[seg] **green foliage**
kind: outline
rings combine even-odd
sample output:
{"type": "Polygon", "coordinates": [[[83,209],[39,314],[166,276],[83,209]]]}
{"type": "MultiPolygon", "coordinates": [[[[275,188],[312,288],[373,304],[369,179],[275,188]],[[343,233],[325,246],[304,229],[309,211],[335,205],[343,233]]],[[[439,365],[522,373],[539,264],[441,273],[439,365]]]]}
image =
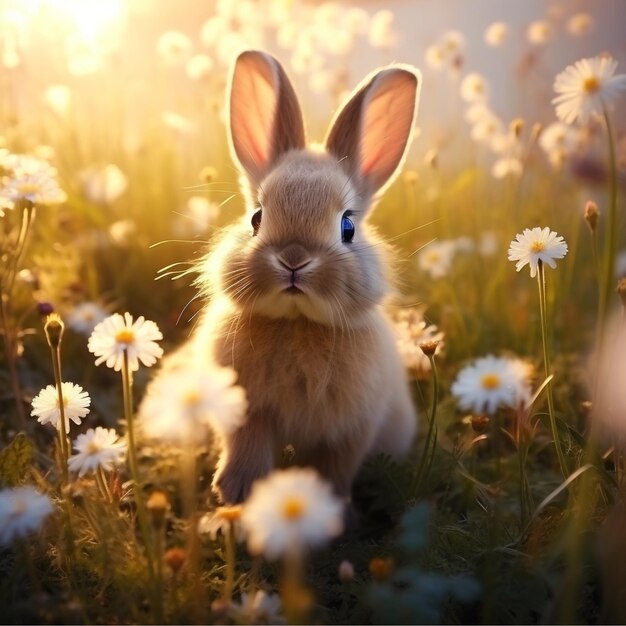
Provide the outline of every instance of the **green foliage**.
{"type": "Polygon", "coordinates": [[[18,433],[12,441],[5,448],[0,451],[0,487],[12,487],[18,485],[26,479],[30,468],[32,466],[35,448],[33,442],[23,433],[18,433]]]}

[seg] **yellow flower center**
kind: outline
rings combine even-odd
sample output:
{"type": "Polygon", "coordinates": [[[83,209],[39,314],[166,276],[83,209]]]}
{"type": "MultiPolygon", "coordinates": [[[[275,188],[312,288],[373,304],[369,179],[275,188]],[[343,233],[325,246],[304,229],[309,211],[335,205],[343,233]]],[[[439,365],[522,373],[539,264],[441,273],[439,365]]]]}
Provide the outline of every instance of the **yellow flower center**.
{"type": "Polygon", "coordinates": [[[441,256],[439,252],[437,251],[430,251],[427,257],[430,262],[432,263],[436,263],[440,260],[441,256]]]}
{"type": "Polygon", "coordinates": [[[87,446],[87,452],[90,454],[97,454],[101,449],[100,445],[98,443],[94,441],[90,441],[87,446]]]}
{"type": "Polygon", "coordinates": [[[305,506],[303,502],[299,497],[295,496],[291,496],[286,499],[283,504],[282,511],[284,517],[289,520],[295,520],[299,518],[304,514],[305,510],[305,506]]]}
{"type": "Polygon", "coordinates": [[[26,183],[26,182],[19,185],[19,194],[25,196],[30,194],[34,194],[40,191],[40,186],[35,183],[26,183]]]}
{"type": "Polygon", "coordinates": [[[241,518],[242,508],[240,504],[235,506],[230,506],[220,507],[217,511],[217,515],[222,519],[229,522],[236,522],[241,518]]]}
{"type": "Polygon", "coordinates": [[[499,376],[495,374],[486,374],[482,377],[481,382],[483,389],[491,390],[499,388],[501,384],[501,380],[499,376]]]}
{"type": "MultiPolygon", "coordinates": [[[[66,394],[62,394],[63,407],[66,408],[68,405],[68,400],[67,396],[64,395],[66,394]]],[[[56,403],[57,408],[61,407],[60,406],[58,395],[57,394],[56,403]]]]}
{"type": "Polygon", "coordinates": [[[595,77],[592,76],[585,79],[583,83],[583,90],[587,93],[591,94],[599,90],[600,86],[600,81],[595,77]]]}
{"type": "Polygon", "coordinates": [[[118,331],[115,337],[117,342],[128,345],[134,342],[135,338],[135,335],[133,330],[129,328],[125,328],[119,331],[118,331]]]}
{"type": "Polygon", "coordinates": [[[531,251],[535,253],[537,253],[541,252],[545,250],[545,246],[544,242],[536,241],[532,243],[531,247],[531,251]]]}
{"type": "Polygon", "coordinates": [[[26,503],[23,498],[18,497],[14,502],[10,515],[13,517],[18,517],[23,515],[27,512],[28,508],[26,503]]]}
{"type": "Polygon", "coordinates": [[[194,407],[199,405],[201,400],[201,396],[200,392],[196,389],[187,389],[182,396],[182,400],[185,405],[190,407],[194,407]]]}

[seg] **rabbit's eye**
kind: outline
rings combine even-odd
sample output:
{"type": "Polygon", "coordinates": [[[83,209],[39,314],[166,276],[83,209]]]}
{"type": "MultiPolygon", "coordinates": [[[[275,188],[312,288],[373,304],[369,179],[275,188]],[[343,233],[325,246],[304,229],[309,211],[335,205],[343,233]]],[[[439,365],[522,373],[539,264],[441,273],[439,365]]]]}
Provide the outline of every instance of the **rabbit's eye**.
{"type": "Polygon", "coordinates": [[[350,243],[354,237],[355,231],[355,227],[353,221],[348,217],[353,214],[351,211],[347,211],[342,215],[341,226],[341,232],[342,242],[346,243],[350,243]]]}
{"type": "Polygon", "coordinates": [[[253,215],[251,219],[251,224],[253,228],[253,236],[256,236],[261,223],[262,215],[262,209],[258,209],[253,215]]]}

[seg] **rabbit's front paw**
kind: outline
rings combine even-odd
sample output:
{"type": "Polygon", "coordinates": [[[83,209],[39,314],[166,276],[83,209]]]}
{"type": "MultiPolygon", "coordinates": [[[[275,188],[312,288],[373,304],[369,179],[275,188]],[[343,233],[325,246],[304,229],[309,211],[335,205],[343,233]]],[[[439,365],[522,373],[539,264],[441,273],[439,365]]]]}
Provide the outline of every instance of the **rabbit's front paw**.
{"type": "Polygon", "coordinates": [[[222,502],[228,504],[236,504],[244,501],[248,496],[253,482],[267,473],[269,470],[262,470],[259,468],[243,467],[232,464],[228,464],[215,477],[213,483],[213,488],[222,502]]]}

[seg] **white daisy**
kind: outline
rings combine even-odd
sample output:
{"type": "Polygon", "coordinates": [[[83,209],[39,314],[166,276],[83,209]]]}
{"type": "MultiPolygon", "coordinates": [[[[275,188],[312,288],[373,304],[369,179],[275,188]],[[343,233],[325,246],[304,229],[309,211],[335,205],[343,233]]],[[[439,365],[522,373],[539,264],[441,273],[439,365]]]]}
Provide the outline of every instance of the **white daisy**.
{"type": "Polygon", "coordinates": [[[212,512],[204,514],[198,522],[197,529],[199,534],[209,536],[214,542],[220,534],[224,536],[227,534],[231,524],[233,525],[235,541],[242,544],[245,539],[245,532],[241,524],[241,519],[242,505],[220,507],[212,512]]]}
{"type": "Polygon", "coordinates": [[[11,542],[14,538],[18,538],[40,529],[44,521],[53,511],[53,506],[49,497],[40,493],[31,486],[24,486],[10,489],[4,489],[0,491],[0,544],[5,545],[11,542]]]}
{"type": "Polygon", "coordinates": [[[394,15],[390,10],[379,10],[371,16],[368,38],[371,46],[378,49],[387,49],[392,48],[396,41],[396,35],[393,29],[394,15]]]}
{"type": "Polygon", "coordinates": [[[530,368],[518,359],[505,358],[489,355],[477,359],[472,363],[461,370],[451,388],[451,392],[457,400],[461,409],[470,410],[476,413],[484,413],[493,414],[501,407],[516,407],[527,404],[530,398],[530,388],[528,382],[530,368]]]}
{"type": "Polygon", "coordinates": [[[209,368],[177,369],[166,375],[162,375],[153,382],[141,404],[142,426],[147,436],[167,440],[189,441],[197,439],[206,440],[207,428],[214,428],[220,433],[230,433],[244,423],[247,407],[245,392],[242,387],[235,385],[237,374],[233,369],[216,366],[209,368]]]}
{"type": "Polygon", "coordinates": [[[428,46],[425,52],[425,60],[428,66],[434,69],[440,69],[444,64],[446,60],[446,55],[444,50],[438,44],[433,44],[428,46]]]}
{"type": "Polygon", "coordinates": [[[105,363],[107,367],[120,371],[122,367],[124,358],[124,352],[127,352],[130,371],[137,371],[139,367],[139,362],[148,367],[153,365],[163,354],[163,350],[156,342],[164,338],[154,321],[145,320],[142,315],[133,322],[133,316],[126,312],[123,316],[116,313],[97,324],[88,341],[88,348],[97,358],[95,364],[105,363]]]}
{"type": "Polygon", "coordinates": [[[396,332],[396,345],[405,366],[418,372],[429,371],[431,366],[430,360],[419,347],[422,343],[437,342],[436,354],[442,353],[444,346],[443,342],[444,333],[438,330],[437,325],[428,325],[420,311],[415,309],[401,309],[395,313],[393,321],[396,332]]]}
{"type": "Polygon", "coordinates": [[[2,160],[2,165],[7,174],[2,179],[2,190],[0,196],[9,202],[13,203],[23,200],[28,200],[34,204],[45,205],[51,205],[63,203],[68,197],[60,187],[57,178],[57,170],[46,161],[29,155],[10,154],[2,160]]]}
{"type": "MultiPolygon", "coordinates": [[[[69,382],[63,382],[61,386],[62,392],[66,433],[69,433],[70,425],[70,420],[78,425],[89,412],[91,400],[88,393],[80,386],[69,382]]],[[[36,416],[39,423],[44,424],[48,423],[58,429],[60,424],[60,413],[58,393],[56,386],[50,385],[45,388],[33,399],[31,416],[36,416]]]]}
{"type": "Polygon", "coordinates": [[[104,320],[107,316],[108,312],[95,302],[87,301],[77,305],[70,311],[66,314],[66,320],[69,327],[76,332],[87,335],[91,334],[97,324],[104,320]]]}
{"type": "Polygon", "coordinates": [[[126,443],[120,439],[114,429],[109,429],[98,426],[94,430],[93,428],[78,436],[74,442],[73,446],[77,453],[71,456],[68,461],[69,471],[78,472],[81,477],[86,473],[101,468],[106,471],[110,471],[122,462],[126,451],[126,443]]]}
{"type": "Polygon", "coordinates": [[[196,54],[189,59],[186,64],[186,72],[189,78],[195,81],[199,81],[209,77],[214,67],[214,62],[212,58],[205,54],[196,54]]]}
{"type": "Polygon", "coordinates": [[[435,241],[428,244],[419,254],[417,260],[418,267],[429,274],[431,278],[436,279],[442,278],[450,271],[456,248],[455,242],[451,240],[445,240],[441,241],[435,241]]]}
{"type": "Polygon", "coordinates": [[[568,247],[562,236],[546,227],[536,227],[532,229],[525,229],[522,234],[517,234],[516,239],[511,242],[507,257],[511,261],[517,261],[516,268],[518,272],[526,265],[530,265],[530,275],[533,279],[537,274],[539,262],[545,263],[554,269],[556,265],[555,259],[564,258],[568,251],[568,247]]]}
{"type": "Polygon", "coordinates": [[[249,499],[245,502],[242,517],[242,524],[248,535],[248,548],[253,555],[263,554],[270,561],[286,555],[300,555],[308,548],[320,547],[341,533],[343,526],[343,506],[341,500],[333,494],[330,485],[322,480],[312,468],[290,468],[292,469],[274,471],[269,476],[254,483],[249,499]]]}
{"type": "Polygon", "coordinates": [[[575,129],[562,122],[558,121],[550,124],[541,132],[539,139],[540,146],[549,157],[556,153],[566,156],[574,150],[578,142],[575,129]]]}
{"type": "Polygon", "coordinates": [[[608,104],[612,101],[622,92],[626,91],[626,74],[614,76],[617,65],[616,61],[610,57],[603,56],[583,59],[568,67],[555,78],[554,89],[558,96],[551,101],[556,107],[556,113],[559,118],[569,124],[577,121],[583,124],[587,122],[592,115],[601,115],[608,104]]]}

